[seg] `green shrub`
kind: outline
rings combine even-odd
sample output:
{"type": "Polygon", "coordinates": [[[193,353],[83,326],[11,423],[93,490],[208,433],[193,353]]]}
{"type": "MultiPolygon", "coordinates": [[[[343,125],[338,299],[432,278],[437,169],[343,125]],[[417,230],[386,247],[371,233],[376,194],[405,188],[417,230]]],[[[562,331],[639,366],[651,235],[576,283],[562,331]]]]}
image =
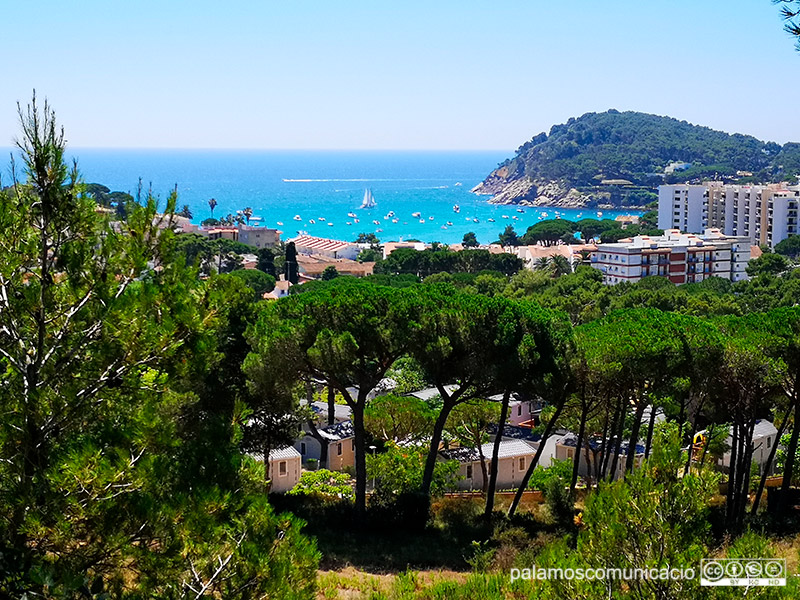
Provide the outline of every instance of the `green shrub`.
{"type": "Polygon", "coordinates": [[[351,500],[354,494],[350,481],[350,477],[345,473],[332,471],[325,469],[314,471],[309,471],[303,472],[298,483],[286,494],[294,495],[319,496],[351,500]]]}

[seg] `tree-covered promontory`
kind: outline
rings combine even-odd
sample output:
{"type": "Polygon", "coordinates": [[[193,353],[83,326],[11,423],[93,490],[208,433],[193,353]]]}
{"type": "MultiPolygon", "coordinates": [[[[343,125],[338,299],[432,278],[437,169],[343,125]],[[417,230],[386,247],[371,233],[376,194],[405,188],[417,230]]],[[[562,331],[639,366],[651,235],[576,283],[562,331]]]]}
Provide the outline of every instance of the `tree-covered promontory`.
{"type": "Polygon", "coordinates": [[[613,109],[602,113],[589,113],[552,127],[549,132],[536,135],[519,147],[514,157],[503,162],[474,191],[481,194],[495,194],[497,202],[554,201],[565,204],[608,203],[618,205],[645,205],[652,197],[653,188],[663,182],[685,181],[697,178],[745,178],[769,181],[793,180],[800,171],[800,144],[765,142],[748,135],[726,133],[668,117],[630,111],[620,112],[613,109]],[[667,167],[673,163],[682,163],[682,167],[669,174],[667,167]]]}

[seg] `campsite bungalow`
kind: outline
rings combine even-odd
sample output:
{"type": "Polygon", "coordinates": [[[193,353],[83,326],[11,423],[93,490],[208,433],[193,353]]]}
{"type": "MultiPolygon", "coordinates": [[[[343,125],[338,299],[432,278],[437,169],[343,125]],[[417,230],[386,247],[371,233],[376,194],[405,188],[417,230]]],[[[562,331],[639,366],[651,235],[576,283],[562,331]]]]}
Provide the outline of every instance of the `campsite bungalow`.
{"type": "Polygon", "coordinates": [[[321,460],[323,452],[320,442],[306,429],[305,434],[294,442],[294,447],[302,457],[303,462],[306,463],[311,459],[318,461],[319,468],[324,468],[334,471],[342,471],[348,468],[353,468],[355,464],[355,451],[354,428],[352,422],[348,420],[317,428],[319,434],[326,446],[326,459],[321,460]]]}
{"type": "MultiPolygon", "coordinates": [[[[498,460],[497,490],[510,489],[518,487],[538,447],[538,443],[515,439],[501,441],[498,460]]],[[[479,449],[463,447],[440,451],[440,457],[445,460],[458,460],[460,464],[459,474],[462,478],[458,483],[458,488],[462,490],[481,490],[483,486],[483,477],[479,449]]],[[[490,464],[493,450],[493,443],[487,443],[482,445],[481,449],[484,455],[488,469],[490,464]]]]}
{"type": "MultiPolygon", "coordinates": [[[[586,446],[580,449],[578,472],[580,477],[595,480],[595,467],[596,461],[602,462],[602,457],[606,450],[603,447],[602,441],[598,435],[587,439],[588,451],[588,466],[586,458],[587,452],[586,446]]],[[[577,435],[569,433],[556,442],[555,449],[555,460],[574,460],[575,454],[578,450],[577,445],[577,435]]],[[[620,452],[613,478],[615,480],[624,476],[628,452],[629,443],[625,441],[621,443],[620,452]]],[[[640,467],[644,459],[644,446],[638,443],[635,447],[634,468],[640,467]]],[[[609,441],[606,445],[607,450],[610,454],[609,459],[609,470],[613,460],[614,441],[609,441]]]]}

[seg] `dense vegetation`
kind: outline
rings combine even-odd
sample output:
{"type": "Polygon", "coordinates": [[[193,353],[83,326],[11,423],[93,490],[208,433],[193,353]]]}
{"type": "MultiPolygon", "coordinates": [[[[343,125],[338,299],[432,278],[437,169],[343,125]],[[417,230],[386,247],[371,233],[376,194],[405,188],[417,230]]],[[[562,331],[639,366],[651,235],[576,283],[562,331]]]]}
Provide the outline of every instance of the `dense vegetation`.
{"type": "MultiPolygon", "coordinates": [[[[737,171],[751,172],[753,178],[762,181],[794,180],[794,176],[800,173],[800,144],[790,143],[781,146],[773,142],[763,142],[751,136],[725,133],[671,118],[635,112],[609,111],[601,113],[589,113],[552,127],[549,133],[540,133],[521,146],[514,157],[499,165],[508,173],[505,178],[509,180],[529,178],[538,186],[550,181],[559,181],[587,192],[596,191],[603,180],[619,180],[624,189],[627,180],[626,204],[646,204],[650,199],[634,186],[653,187],[663,182],[664,169],[672,162],[690,163],[692,168],[666,176],[667,182],[719,177],[737,178],[737,171]]],[[[604,191],[612,191],[621,185],[610,185],[604,191]]]]}

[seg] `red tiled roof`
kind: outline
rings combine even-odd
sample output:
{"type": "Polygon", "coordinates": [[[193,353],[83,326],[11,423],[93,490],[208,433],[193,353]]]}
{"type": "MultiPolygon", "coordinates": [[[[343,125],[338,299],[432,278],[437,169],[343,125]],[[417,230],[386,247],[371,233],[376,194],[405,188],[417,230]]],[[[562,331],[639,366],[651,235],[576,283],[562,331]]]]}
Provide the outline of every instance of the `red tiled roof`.
{"type": "Polygon", "coordinates": [[[300,246],[304,248],[321,251],[339,251],[353,245],[351,243],[338,240],[335,240],[310,236],[300,236],[293,240],[296,246],[300,246]]]}

